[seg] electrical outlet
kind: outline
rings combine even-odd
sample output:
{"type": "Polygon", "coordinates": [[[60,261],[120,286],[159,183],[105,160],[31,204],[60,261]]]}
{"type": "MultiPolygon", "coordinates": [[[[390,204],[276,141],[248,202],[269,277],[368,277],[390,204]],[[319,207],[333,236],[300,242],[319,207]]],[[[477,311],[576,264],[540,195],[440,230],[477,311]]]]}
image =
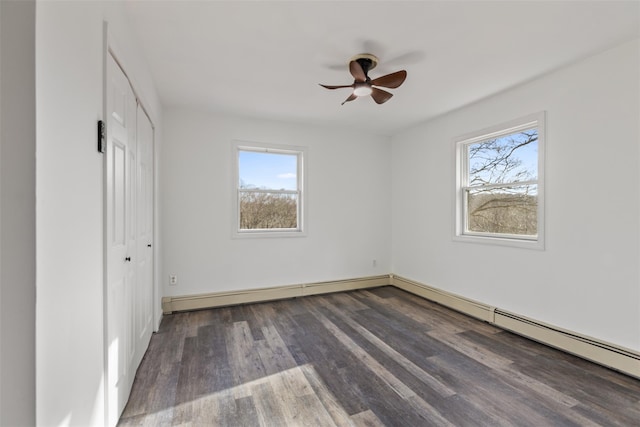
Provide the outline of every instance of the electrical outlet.
{"type": "Polygon", "coordinates": [[[374,259],[372,261],[372,267],[377,267],[377,261],[378,260],[374,259]]]}
{"type": "Polygon", "coordinates": [[[177,285],[178,281],[177,275],[170,275],[169,278],[169,284],[172,285],[177,285]]]}

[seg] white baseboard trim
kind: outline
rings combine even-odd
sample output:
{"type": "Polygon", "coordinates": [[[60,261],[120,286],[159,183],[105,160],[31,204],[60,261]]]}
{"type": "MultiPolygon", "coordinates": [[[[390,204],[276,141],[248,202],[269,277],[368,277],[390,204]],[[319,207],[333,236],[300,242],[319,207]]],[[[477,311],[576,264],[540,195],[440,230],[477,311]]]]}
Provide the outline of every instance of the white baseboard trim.
{"type": "Polygon", "coordinates": [[[620,346],[547,324],[496,308],[494,325],[506,329],[534,340],[619,371],[640,379],[640,353],[620,346]]]}
{"type": "Polygon", "coordinates": [[[403,277],[391,275],[391,284],[401,289],[469,315],[531,339],[608,367],[634,377],[640,378],[640,353],[624,347],[580,334],[522,316],[450,293],[403,277]]]}
{"type": "Polygon", "coordinates": [[[391,284],[396,287],[429,300],[440,304],[481,320],[493,323],[493,313],[495,308],[479,302],[451,293],[408,279],[399,276],[391,275],[391,284]]]}
{"type": "Polygon", "coordinates": [[[390,285],[502,328],[550,346],[608,367],[634,377],[640,378],[640,353],[620,346],[570,331],[494,307],[409,279],[391,274],[359,278],[264,288],[183,296],[162,297],[163,314],[169,314],[173,312],[194,310],[249,303],[377,287],[390,285]]]}
{"type": "Polygon", "coordinates": [[[312,295],[361,289],[390,285],[390,275],[385,275],[368,277],[293,285],[225,292],[220,292],[196,295],[166,297],[162,297],[162,308],[164,315],[172,312],[194,310],[249,303],[291,298],[312,295]]]}

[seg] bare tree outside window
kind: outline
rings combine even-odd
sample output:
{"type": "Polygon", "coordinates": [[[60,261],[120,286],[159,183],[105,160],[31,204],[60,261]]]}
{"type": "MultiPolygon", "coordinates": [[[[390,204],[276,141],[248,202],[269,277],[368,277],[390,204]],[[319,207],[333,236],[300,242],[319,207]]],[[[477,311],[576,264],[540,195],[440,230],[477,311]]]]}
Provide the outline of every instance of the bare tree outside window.
{"type": "Polygon", "coordinates": [[[537,179],[537,160],[531,155],[537,155],[538,132],[536,128],[507,135],[468,145],[469,181],[468,186],[492,184],[512,183],[537,179]]]}
{"type": "Polygon", "coordinates": [[[536,236],[538,220],[538,166],[537,161],[538,139],[538,129],[528,129],[466,145],[467,182],[463,189],[465,197],[467,232],[528,236],[536,236]]]}
{"type": "Polygon", "coordinates": [[[273,193],[262,191],[243,191],[239,193],[240,203],[240,229],[250,230],[261,229],[296,229],[298,225],[297,223],[298,199],[296,194],[287,194],[273,193]]]}
{"type": "Polygon", "coordinates": [[[237,216],[238,232],[279,232],[301,231],[301,189],[300,170],[302,159],[302,152],[281,149],[264,147],[242,147],[237,150],[237,216]]]}

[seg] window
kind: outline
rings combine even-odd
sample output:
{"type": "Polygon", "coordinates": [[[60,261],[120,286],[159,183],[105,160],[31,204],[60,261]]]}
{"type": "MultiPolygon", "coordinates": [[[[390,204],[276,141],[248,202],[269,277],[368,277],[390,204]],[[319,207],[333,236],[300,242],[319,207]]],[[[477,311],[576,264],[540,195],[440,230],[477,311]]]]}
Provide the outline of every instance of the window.
{"type": "Polygon", "coordinates": [[[540,113],[456,139],[457,178],[456,217],[455,240],[493,243],[524,247],[543,248],[544,215],[543,202],[544,113],[540,113]]]}
{"type": "Polygon", "coordinates": [[[262,236],[299,236],[304,234],[304,194],[303,167],[306,149],[298,147],[235,142],[233,146],[234,180],[234,192],[235,196],[233,233],[235,237],[262,236]]]}

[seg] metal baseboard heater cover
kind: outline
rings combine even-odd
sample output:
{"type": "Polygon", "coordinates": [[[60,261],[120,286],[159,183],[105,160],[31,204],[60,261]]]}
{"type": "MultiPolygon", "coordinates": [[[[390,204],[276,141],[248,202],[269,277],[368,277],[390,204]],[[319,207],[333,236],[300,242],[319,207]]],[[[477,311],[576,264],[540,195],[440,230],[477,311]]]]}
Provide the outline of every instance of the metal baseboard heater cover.
{"type": "Polygon", "coordinates": [[[173,312],[194,310],[249,303],[299,297],[303,296],[368,288],[390,285],[389,275],[382,275],[350,279],[311,283],[280,286],[234,291],[182,296],[162,297],[162,308],[165,315],[173,312]]]}
{"type": "Polygon", "coordinates": [[[640,378],[640,354],[629,349],[579,334],[496,308],[494,324],[499,327],[509,330],[534,340],[617,370],[635,377],[640,378]]]}
{"type": "Polygon", "coordinates": [[[377,287],[388,285],[393,286],[509,331],[613,369],[640,379],[640,353],[620,346],[570,331],[513,313],[399,276],[390,274],[385,275],[312,283],[195,295],[167,297],[162,298],[163,313],[168,314],[178,311],[184,311],[290,298],[319,294],[377,287]]]}
{"type": "Polygon", "coordinates": [[[492,324],[496,326],[585,359],[589,360],[631,376],[640,378],[640,353],[623,347],[548,324],[497,308],[408,279],[398,276],[390,275],[394,286],[492,324]]]}

